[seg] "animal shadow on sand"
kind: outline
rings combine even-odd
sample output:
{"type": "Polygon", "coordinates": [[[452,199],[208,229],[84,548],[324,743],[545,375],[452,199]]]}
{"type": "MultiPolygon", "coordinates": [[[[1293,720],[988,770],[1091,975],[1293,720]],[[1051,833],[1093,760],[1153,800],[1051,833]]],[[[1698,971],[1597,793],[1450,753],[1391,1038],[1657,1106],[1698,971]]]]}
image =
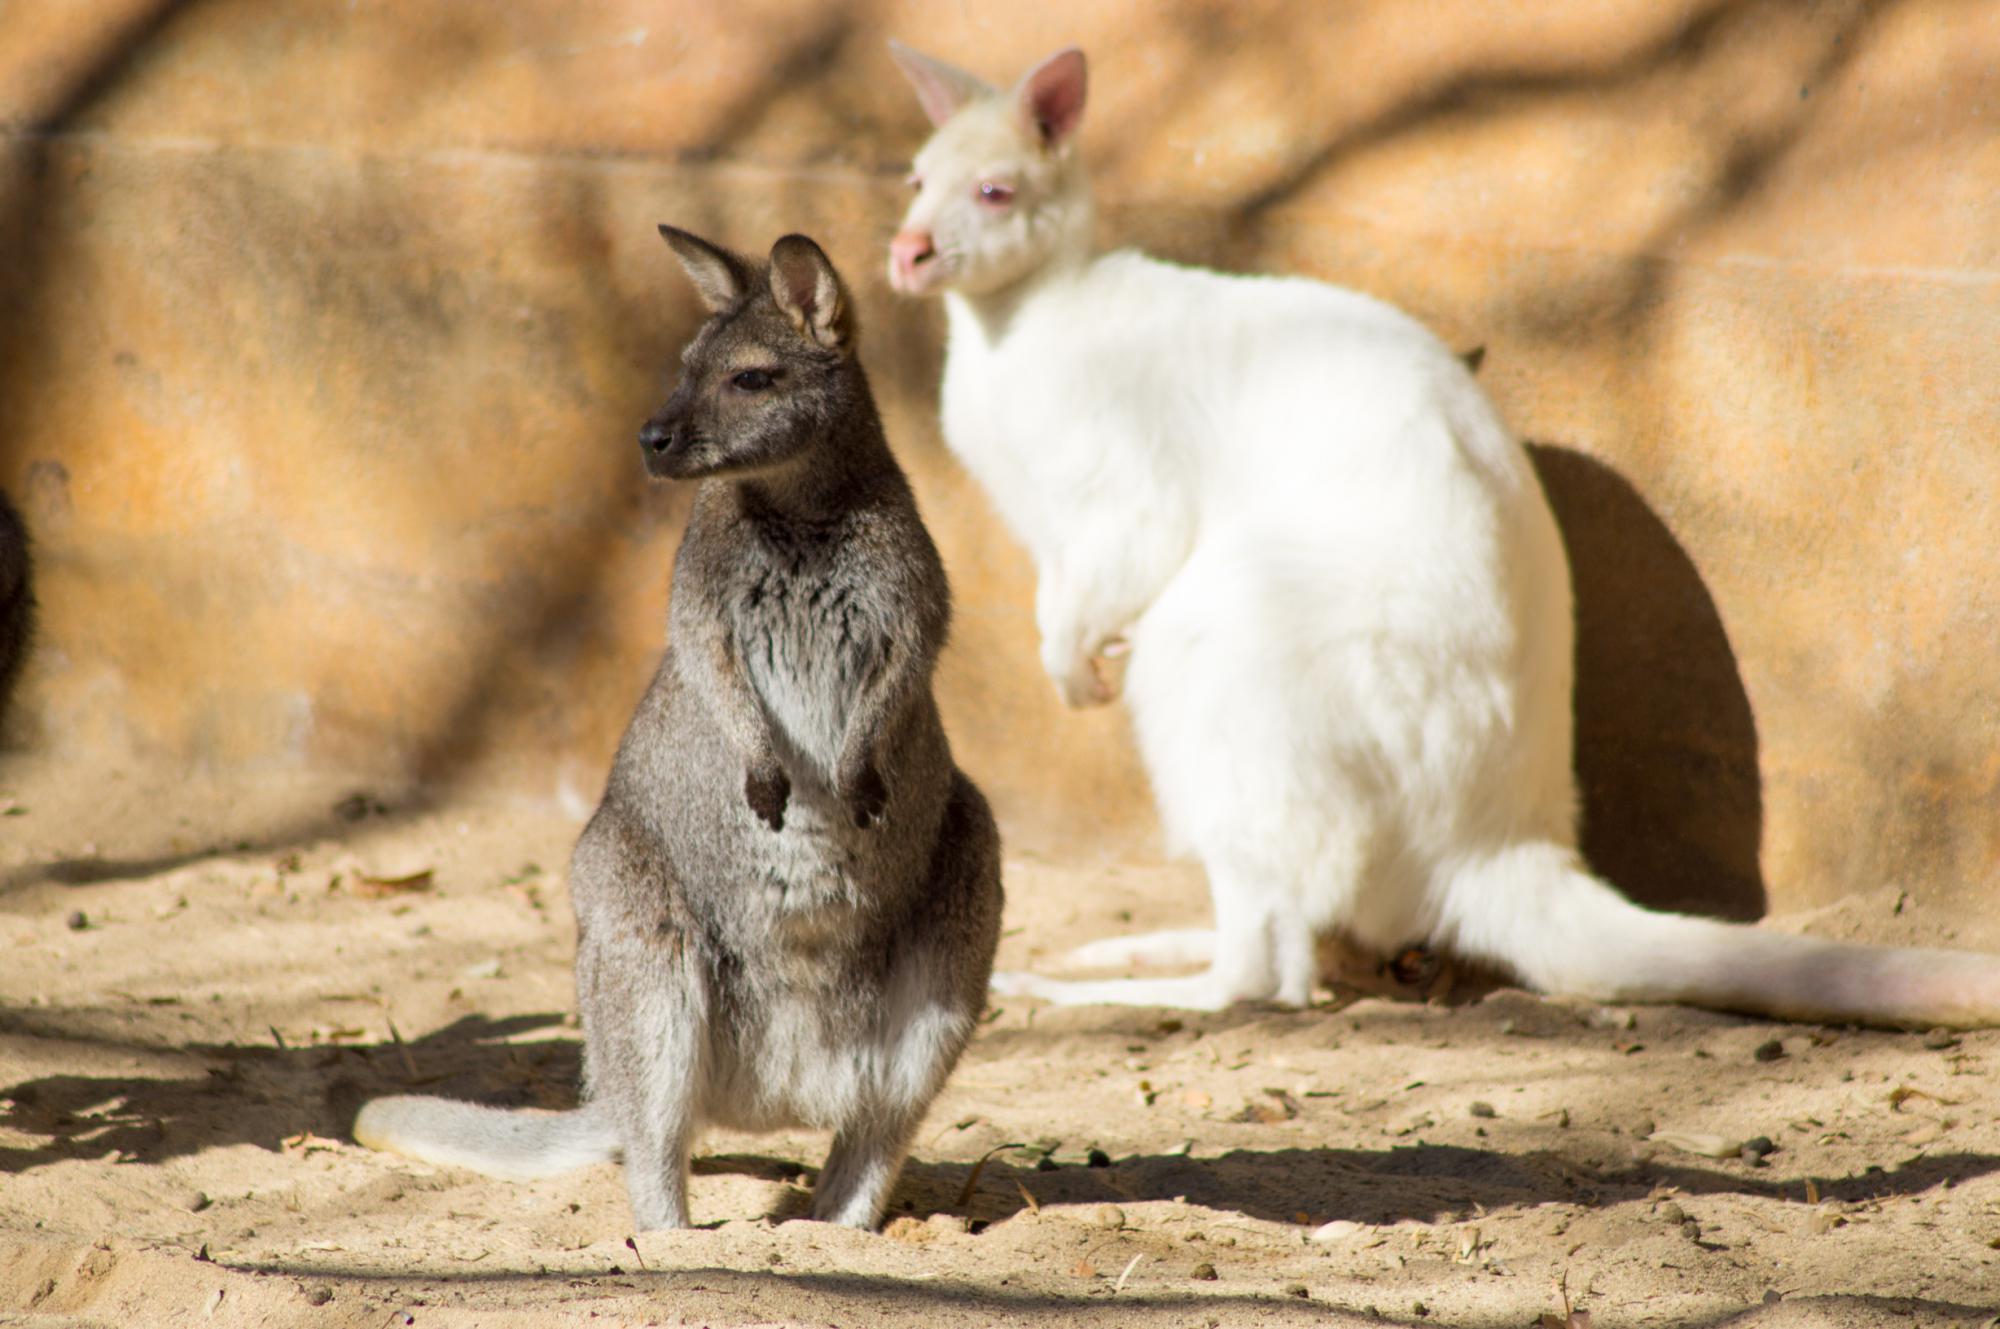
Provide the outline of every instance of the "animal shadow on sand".
{"type": "MultiPolygon", "coordinates": [[[[301,1133],[345,1140],[358,1104],[374,1095],[418,1089],[504,1106],[573,1107],[581,1045],[571,1037],[521,1038],[560,1029],[565,1017],[549,1012],[494,1020],[472,1015],[412,1040],[299,1047],[191,1044],[176,1050],[204,1064],[197,1075],[51,1075],[0,1085],[0,1127],[46,1141],[28,1146],[0,1146],[0,1173],[20,1173],[70,1159],[155,1164],[215,1147],[251,1144],[277,1153],[301,1133]]],[[[1372,1223],[1451,1221],[1487,1209],[1558,1202],[1590,1205],[1640,1199],[1662,1185],[1693,1193],[1773,1197],[1797,1193],[1800,1179],[1766,1180],[1744,1164],[1704,1166],[1654,1159],[1598,1169],[1553,1151],[1486,1149],[1424,1143],[1375,1149],[1312,1147],[1232,1150],[1219,1155],[1139,1154],[1112,1157],[1109,1166],[1043,1165],[1037,1149],[1002,1150],[980,1163],[929,1159],[921,1142],[899,1186],[890,1215],[960,1212],[981,1225],[1005,1219],[1029,1205],[1023,1188],[1038,1205],[1175,1200],[1271,1221],[1296,1222],[1297,1196],[1311,1194],[1314,1218],[1341,1217],[1372,1223]]],[[[1918,1193],[2000,1171],[2000,1156],[1961,1152],[1926,1155],[1885,1171],[1815,1180],[1828,1200],[1856,1201],[1918,1193]]],[[[726,1173],[810,1185],[818,1169],[797,1159],[734,1153],[697,1156],[696,1175],[726,1173]]],[[[0,1036],[79,1039],[73,1011],[0,1008],[0,1036]]],[[[985,1036],[985,1058],[1033,1043],[994,1031],[985,1036]]],[[[805,1208],[801,1192],[790,1189],[772,1218],[799,1217],[805,1208]]],[[[1477,1040],[1480,1028],[1456,1031],[1477,1040]]]]}

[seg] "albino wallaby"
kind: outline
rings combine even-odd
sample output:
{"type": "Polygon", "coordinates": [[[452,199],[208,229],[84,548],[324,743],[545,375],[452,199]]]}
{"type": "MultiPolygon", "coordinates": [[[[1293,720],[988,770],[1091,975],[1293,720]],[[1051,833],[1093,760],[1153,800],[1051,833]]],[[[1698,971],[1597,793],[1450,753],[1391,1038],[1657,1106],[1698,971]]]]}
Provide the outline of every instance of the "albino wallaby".
{"type": "Polygon", "coordinates": [[[0,721],[5,721],[12,690],[25,661],[33,628],[35,603],[31,585],[31,564],[26,526],[4,492],[0,490],[0,721]]]}
{"type": "Polygon", "coordinates": [[[943,293],[950,334],[941,395],[944,435],[1035,559],[1042,663],[1072,707],[1110,701],[1099,658],[1129,647],[1123,690],[1172,845],[1199,857],[1210,879],[1215,928],[1087,944],[1069,958],[1077,965],[1208,964],[1195,976],[1066,983],[1026,974],[1000,975],[995,988],[1066,1003],[1111,1002],[1212,1009],[1243,998],[1305,1004],[1315,979],[1315,937],[1338,933],[1385,954],[1420,941],[1501,966],[1537,989],[1609,1000],[1684,1001],[1791,1017],[1965,1026],[2000,1019],[2000,959],[1972,954],[1869,949],[1643,910],[1588,872],[1576,851],[1577,796],[1572,768],[1572,607],[1565,549],[1533,470],[1464,363],[1411,318],[1371,297],[1310,280],[1233,276],[1176,266],[1129,251],[1093,254],[1091,192],[1074,146],[1087,92],[1083,53],[1060,50],[1002,93],[964,71],[891,43],[937,132],[915,157],[915,198],[891,246],[889,279],[904,294],[943,293]]]}
{"type": "Polygon", "coordinates": [[[684,353],[681,383],[639,436],[651,475],[703,481],[674,567],[667,652],[622,741],[603,801],[574,849],[570,879],[578,926],[577,984],[585,1047],[585,1105],[561,1114],[504,1111],[424,1096],[375,1099],[356,1118],[355,1139],[368,1146],[506,1177],[537,1177],[622,1155],[635,1219],[643,1229],[685,1226],[687,1160],[696,1130],[708,1122],[751,1131],[801,1125],[835,1132],[813,1201],[814,1218],[866,1228],[880,1221],[912,1133],[969,1039],[985,1000],[1002,907],[998,832],[982,795],[954,765],[930,687],[950,615],[944,568],[887,444],[859,361],[850,298],[820,247],[801,235],[783,237],[764,268],[681,230],[660,227],[713,315],[684,353]]]}

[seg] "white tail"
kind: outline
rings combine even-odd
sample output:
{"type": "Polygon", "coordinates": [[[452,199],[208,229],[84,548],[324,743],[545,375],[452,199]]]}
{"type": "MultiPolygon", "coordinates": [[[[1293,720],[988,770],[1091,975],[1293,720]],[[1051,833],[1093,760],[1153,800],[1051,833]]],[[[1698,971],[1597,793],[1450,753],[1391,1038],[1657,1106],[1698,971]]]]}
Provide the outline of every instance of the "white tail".
{"type": "Polygon", "coordinates": [[[394,1096],[369,1101],[358,1114],[352,1131],[356,1141],[371,1149],[391,1152],[429,1163],[458,1167],[509,1180],[535,1180],[619,1157],[620,1142],[610,1122],[590,1106],[562,1113],[503,1109],[429,1096],[394,1096]]]}
{"type": "Polygon", "coordinates": [[[1972,952],[1872,947],[1770,931],[1760,927],[1651,911],[1634,904],[1582,868],[1573,851],[1554,844],[1526,844],[1465,869],[1453,881],[1436,938],[1462,954],[1500,964],[1540,991],[1581,995],[1604,1001],[1682,1002],[1796,1020],[1918,1027],[1977,1027],[2000,1023],[2000,958],[1972,952]]]}

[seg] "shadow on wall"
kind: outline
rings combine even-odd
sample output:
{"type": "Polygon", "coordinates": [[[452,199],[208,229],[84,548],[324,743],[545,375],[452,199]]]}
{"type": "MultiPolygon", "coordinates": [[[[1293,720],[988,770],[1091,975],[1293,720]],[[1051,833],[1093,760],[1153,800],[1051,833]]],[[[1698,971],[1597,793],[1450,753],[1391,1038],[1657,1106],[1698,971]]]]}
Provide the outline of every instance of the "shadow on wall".
{"type": "Polygon", "coordinates": [[[4,489],[0,491],[0,750],[4,750],[7,718],[12,690],[22,666],[32,637],[34,612],[31,559],[26,529],[4,489]]]}
{"type": "MultiPolygon", "coordinates": [[[[47,136],[97,101],[124,75],[136,54],[152,41],[188,0],[135,0],[98,48],[75,65],[68,83],[59,86],[47,110],[25,126],[27,142],[0,158],[0,309],[13,311],[13,317],[0,319],[0,377],[20,359],[15,341],[35,338],[39,326],[31,298],[38,275],[46,270],[47,247],[43,213],[50,193],[47,136]]],[[[0,754],[9,746],[10,700],[32,645],[35,616],[31,533],[5,488],[0,488],[0,754]]],[[[15,470],[9,456],[19,426],[0,412],[0,486],[15,470]]]]}
{"type": "Polygon", "coordinates": [[[1570,563],[1576,608],[1576,766],[1582,801],[1582,848],[1593,868],[1641,905],[1746,920],[1762,917],[1768,906],[1759,864],[1762,807],[1756,726],[1731,646],[1712,598],[1685,550],[1632,486],[1606,464],[1582,453],[1544,443],[1528,449],[1557,519],[1570,563]]]}

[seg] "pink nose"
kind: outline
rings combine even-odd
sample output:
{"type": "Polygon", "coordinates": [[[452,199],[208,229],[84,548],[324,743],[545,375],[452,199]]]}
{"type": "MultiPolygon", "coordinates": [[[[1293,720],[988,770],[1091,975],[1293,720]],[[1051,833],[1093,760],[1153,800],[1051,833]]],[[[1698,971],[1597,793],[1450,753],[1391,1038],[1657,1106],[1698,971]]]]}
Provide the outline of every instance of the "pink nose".
{"type": "Polygon", "coordinates": [[[918,267],[935,256],[933,237],[929,231],[909,229],[900,232],[893,238],[890,248],[892,263],[897,275],[906,279],[913,277],[918,267]]]}

